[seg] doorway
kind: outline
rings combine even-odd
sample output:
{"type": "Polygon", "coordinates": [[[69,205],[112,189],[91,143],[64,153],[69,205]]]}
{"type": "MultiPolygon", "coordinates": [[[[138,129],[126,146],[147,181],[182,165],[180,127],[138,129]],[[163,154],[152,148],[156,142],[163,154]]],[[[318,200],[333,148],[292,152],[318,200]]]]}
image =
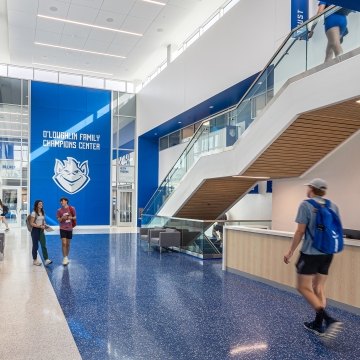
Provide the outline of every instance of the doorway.
{"type": "MultiPolygon", "coordinates": [[[[23,205],[22,199],[23,199],[21,187],[3,187],[1,193],[1,197],[2,201],[9,209],[8,213],[5,216],[10,228],[16,228],[21,227],[22,222],[22,218],[25,217],[26,219],[26,211],[23,215],[23,209],[22,203],[23,205]]],[[[26,200],[26,193],[25,198],[26,200]]]]}

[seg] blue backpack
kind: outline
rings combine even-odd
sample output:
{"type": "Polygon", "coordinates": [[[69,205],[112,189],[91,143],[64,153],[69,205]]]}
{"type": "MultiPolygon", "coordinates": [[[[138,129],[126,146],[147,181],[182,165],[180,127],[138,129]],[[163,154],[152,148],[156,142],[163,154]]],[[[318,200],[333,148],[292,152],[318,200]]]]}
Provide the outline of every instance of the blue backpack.
{"type": "Polygon", "coordinates": [[[343,233],[341,221],[339,217],[335,211],[331,207],[331,202],[325,198],[325,204],[320,204],[316,201],[312,199],[307,200],[316,210],[315,231],[313,241],[313,246],[318,250],[326,254],[333,254],[339,252],[343,250],[343,233]]]}

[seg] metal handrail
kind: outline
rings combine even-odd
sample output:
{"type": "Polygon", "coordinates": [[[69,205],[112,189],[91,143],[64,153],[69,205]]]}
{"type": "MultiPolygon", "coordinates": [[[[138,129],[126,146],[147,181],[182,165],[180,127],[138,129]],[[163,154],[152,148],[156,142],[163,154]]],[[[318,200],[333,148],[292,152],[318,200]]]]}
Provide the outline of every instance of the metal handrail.
{"type": "MultiPolygon", "coordinates": [[[[277,50],[247,90],[238,102],[238,103],[215,114],[209,116],[205,118],[201,121],[201,124],[195,132],[190,141],[186,147],[182,152],[173,166],[164,178],[164,179],[158,187],[145,206],[144,210],[148,208],[149,205],[158,192],[157,190],[161,187],[174,168],[179,159],[185,154],[189,152],[192,146],[194,139],[197,139],[197,136],[200,131],[204,131],[203,124],[219,116],[230,112],[238,108],[241,103],[246,99],[246,97],[256,84],[261,77],[265,72],[276,57],[283,49],[283,48],[290,38],[300,29],[323,16],[327,15],[342,8],[338,6],[330,6],[321,13],[316,15],[299,25],[291,31],[281,44],[277,50]]],[[[291,43],[289,48],[291,48],[294,43],[291,43]]]]}

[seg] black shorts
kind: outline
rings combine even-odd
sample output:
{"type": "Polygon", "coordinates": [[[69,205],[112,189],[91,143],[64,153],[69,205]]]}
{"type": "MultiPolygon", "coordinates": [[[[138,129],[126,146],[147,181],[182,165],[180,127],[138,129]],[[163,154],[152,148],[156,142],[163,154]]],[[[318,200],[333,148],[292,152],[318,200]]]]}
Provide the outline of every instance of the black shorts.
{"type": "Polygon", "coordinates": [[[300,253],[299,259],[296,264],[297,272],[299,274],[308,275],[312,275],[319,274],[328,275],[329,268],[333,258],[333,254],[315,255],[311,255],[300,253]]]}
{"type": "Polygon", "coordinates": [[[72,239],[72,231],[60,229],[60,236],[61,238],[72,239]]]}

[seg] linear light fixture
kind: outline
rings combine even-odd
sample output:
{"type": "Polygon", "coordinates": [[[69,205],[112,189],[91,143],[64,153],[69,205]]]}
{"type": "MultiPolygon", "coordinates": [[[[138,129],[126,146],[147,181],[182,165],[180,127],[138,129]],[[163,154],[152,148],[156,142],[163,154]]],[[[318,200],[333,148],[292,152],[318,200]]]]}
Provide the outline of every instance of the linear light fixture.
{"type": "Polygon", "coordinates": [[[158,5],[164,6],[167,4],[162,2],[151,0],[143,0],[141,1],[146,2],[158,5]]]}
{"type": "Polygon", "coordinates": [[[90,71],[91,70],[80,69],[68,67],[53,65],[41,63],[33,62],[33,65],[37,65],[49,67],[64,69],[77,71],[84,72],[93,73],[97,74],[110,75],[110,76],[114,75],[114,74],[102,72],[90,71]]]}
{"type": "Polygon", "coordinates": [[[105,27],[91,24],[80,22],[70,20],[62,18],[54,17],[38,14],[37,16],[41,18],[57,21],[84,26],[98,29],[116,32],[131,35],[138,36],[140,37],[144,35],[142,34],[128,31],[105,27]]]}
{"type": "Polygon", "coordinates": [[[34,42],[35,45],[45,46],[55,48],[73,51],[80,52],[88,53],[98,55],[107,56],[112,57],[125,59],[127,57],[123,56],[117,55],[99,52],[85,50],[67,47],[49,44],[38,42],[34,42]]]}

